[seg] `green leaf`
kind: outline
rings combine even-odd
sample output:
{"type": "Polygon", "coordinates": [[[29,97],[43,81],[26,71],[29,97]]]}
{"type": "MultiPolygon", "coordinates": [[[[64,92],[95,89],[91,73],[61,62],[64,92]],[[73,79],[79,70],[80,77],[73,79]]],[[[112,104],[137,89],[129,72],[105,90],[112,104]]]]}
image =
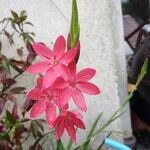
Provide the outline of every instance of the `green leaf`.
{"type": "MultiPolygon", "coordinates": [[[[93,138],[97,135],[104,131],[104,128],[105,130],[107,126],[108,127],[111,123],[117,119],[123,114],[124,114],[125,111],[119,113],[118,111],[118,109],[110,118],[104,125],[95,132],[92,134],[91,133],[91,137],[85,141],[82,145],[80,145],[76,148],[74,149],[77,150],[79,149],[82,150],[80,149],[84,150],[88,149],[89,142],[90,142],[92,138],[93,138]],[[118,113],[116,113],[117,111],[118,113]]],[[[119,109],[120,111],[120,108],[119,109]]]]}
{"type": "Polygon", "coordinates": [[[60,139],[57,143],[57,147],[56,150],[65,150],[64,146],[61,140],[60,139]]]}
{"type": "Polygon", "coordinates": [[[8,18],[4,18],[4,19],[0,21],[1,24],[2,22],[2,24],[6,21],[8,21],[8,18]]]}
{"type": "Polygon", "coordinates": [[[14,44],[13,37],[14,33],[11,34],[5,30],[4,33],[4,34],[8,39],[11,46],[14,44]]]}
{"type": "Polygon", "coordinates": [[[7,110],[6,111],[6,116],[5,120],[6,118],[6,123],[9,128],[13,127],[14,126],[16,122],[11,113],[7,110]]]}
{"type": "Polygon", "coordinates": [[[23,24],[27,24],[33,26],[35,26],[30,22],[26,22],[23,24]]]}
{"type": "Polygon", "coordinates": [[[20,19],[17,13],[16,12],[11,10],[11,13],[16,23],[17,21],[17,23],[20,22],[20,19]]]}
{"type": "Polygon", "coordinates": [[[20,18],[20,22],[22,22],[26,20],[27,18],[27,16],[23,16],[21,17],[20,18]]]}
{"type": "Polygon", "coordinates": [[[88,139],[92,137],[93,133],[94,133],[99,121],[102,116],[103,113],[101,112],[99,116],[98,116],[94,122],[90,131],[86,139],[88,139]]]}
{"type": "Polygon", "coordinates": [[[4,69],[8,72],[10,73],[10,69],[9,62],[7,60],[3,60],[1,63],[1,64],[3,68],[4,69]]]}
{"type": "Polygon", "coordinates": [[[12,20],[11,22],[11,26],[16,32],[16,26],[14,20],[12,20]]]}
{"type": "Polygon", "coordinates": [[[6,139],[10,138],[9,137],[8,135],[9,131],[5,132],[1,132],[0,135],[0,141],[6,139]]]}
{"type": "MultiPolygon", "coordinates": [[[[101,150],[102,148],[105,143],[105,138],[99,146],[98,146],[97,150],[101,150]]],[[[106,138],[109,138],[111,136],[112,132],[110,132],[107,136],[106,138]]]]}
{"type": "Polygon", "coordinates": [[[86,139],[86,143],[83,145],[83,149],[88,149],[88,147],[90,143],[92,136],[93,135],[95,131],[99,121],[102,115],[102,113],[99,113],[101,114],[97,117],[92,126],[86,139]]]}
{"type": "Polygon", "coordinates": [[[99,121],[103,113],[101,112],[99,116],[97,117],[92,126],[87,136],[86,141],[75,149],[76,150],[80,149],[81,150],[87,150],[91,140],[94,136],[92,136],[96,133],[94,133],[97,127],[99,121]]]}
{"type": "Polygon", "coordinates": [[[34,138],[37,138],[39,134],[38,133],[38,128],[36,124],[35,125],[34,121],[32,121],[31,126],[31,130],[34,138]]]}
{"type": "Polygon", "coordinates": [[[72,48],[76,46],[78,41],[79,41],[80,32],[80,28],[78,18],[78,11],[77,4],[76,0],[72,0],[72,9],[71,24],[70,28],[71,42],[71,46],[70,44],[71,48],[72,48]]]}
{"type": "Polygon", "coordinates": [[[20,13],[21,18],[22,16],[26,16],[27,14],[28,13],[24,10],[23,9],[20,13]]]}
{"type": "Polygon", "coordinates": [[[27,33],[23,33],[19,35],[22,36],[23,36],[23,40],[28,43],[29,42],[34,42],[34,39],[27,33]]]}
{"type": "Polygon", "coordinates": [[[43,123],[44,122],[39,119],[38,119],[36,120],[35,121],[35,122],[39,128],[43,131],[44,131],[43,123]]]}
{"type": "Polygon", "coordinates": [[[68,144],[67,145],[67,150],[71,150],[72,148],[73,143],[72,140],[69,140],[68,144]]]}
{"type": "Polygon", "coordinates": [[[136,84],[136,88],[138,86],[146,74],[147,73],[148,63],[148,59],[146,58],[143,65],[142,66],[141,70],[138,76],[138,77],[136,84]]]}
{"type": "Polygon", "coordinates": [[[9,135],[11,141],[13,141],[13,139],[15,135],[16,130],[16,126],[14,125],[11,129],[8,135],[9,135]]]}

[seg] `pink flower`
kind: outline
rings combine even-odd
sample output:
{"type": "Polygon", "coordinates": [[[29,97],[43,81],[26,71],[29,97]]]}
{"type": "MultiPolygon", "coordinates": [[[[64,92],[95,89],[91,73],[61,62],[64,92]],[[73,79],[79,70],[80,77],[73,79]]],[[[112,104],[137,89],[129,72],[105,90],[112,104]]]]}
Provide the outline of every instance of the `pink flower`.
{"type": "Polygon", "coordinates": [[[56,127],[56,138],[58,141],[61,137],[65,129],[66,129],[67,132],[70,137],[75,144],[76,140],[76,127],[78,128],[85,129],[85,126],[83,122],[76,114],[76,113],[69,111],[63,111],[60,116],[58,116],[54,123],[54,124],[56,127]]]}
{"type": "Polygon", "coordinates": [[[67,81],[63,80],[64,79],[60,77],[54,82],[54,86],[60,89],[63,89],[63,93],[61,97],[61,104],[62,106],[66,105],[71,97],[73,98],[73,100],[78,107],[84,111],[88,110],[87,109],[87,108],[84,96],[82,93],[82,92],[90,95],[96,95],[100,93],[100,92],[99,88],[95,85],[89,82],[88,81],[94,76],[96,71],[94,69],[88,68],[84,69],[77,73],[76,72],[76,64],[73,62],[68,66],[69,70],[68,79],[67,81]]]}
{"type": "Polygon", "coordinates": [[[60,76],[65,80],[67,80],[68,76],[68,71],[67,67],[70,62],[75,58],[77,51],[77,49],[75,48],[68,50],[70,51],[65,52],[66,44],[65,40],[63,36],[59,36],[56,41],[54,45],[53,51],[44,45],[40,43],[33,44],[32,46],[34,50],[43,60],[43,61],[35,63],[27,68],[27,71],[33,74],[44,73],[45,73],[43,80],[43,88],[46,88],[50,86],[55,80],[58,76],[60,76]]]}
{"type": "Polygon", "coordinates": [[[43,90],[41,88],[40,83],[41,85],[41,80],[38,80],[38,84],[36,88],[32,89],[27,95],[28,98],[34,100],[38,101],[35,103],[34,104],[31,109],[30,113],[30,117],[33,118],[37,117],[43,113],[45,110],[46,114],[46,118],[47,122],[51,128],[52,126],[53,128],[53,124],[56,118],[56,106],[59,106],[59,100],[60,90],[54,89],[53,86],[50,87],[43,90]]]}

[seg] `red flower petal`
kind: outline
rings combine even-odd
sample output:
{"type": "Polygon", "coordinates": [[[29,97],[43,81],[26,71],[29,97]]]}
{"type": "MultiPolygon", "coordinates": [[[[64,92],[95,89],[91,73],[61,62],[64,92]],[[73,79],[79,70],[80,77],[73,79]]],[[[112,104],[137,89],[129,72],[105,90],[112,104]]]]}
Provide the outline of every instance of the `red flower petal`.
{"type": "Polygon", "coordinates": [[[65,65],[61,64],[60,64],[57,66],[57,70],[62,78],[65,80],[69,79],[68,78],[68,69],[65,65]]]}
{"type": "Polygon", "coordinates": [[[41,96],[41,90],[37,88],[32,89],[27,95],[27,98],[34,100],[40,100],[41,96]]]}
{"type": "Polygon", "coordinates": [[[73,61],[68,65],[69,71],[69,79],[75,78],[76,76],[76,65],[75,61],[73,61]]]}
{"type": "Polygon", "coordinates": [[[58,125],[57,123],[56,134],[56,138],[58,141],[61,137],[64,131],[65,126],[64,125],[64,120],[62,118],[61,122],[60,120],[58,125]]]}
{"type": "Polygon", "coordinates": [[[45,110],[46,106],[46,101],[39,101],[35,103],[31,109],[30,113],[30,117],[33,118],[37,117],[42,114],[45,110]]]}
{"type": "Polygon", "coordinates": [[[75,144],[76,141],[76,132],[75,128],[71,122],[69,122],[68,127],[67,125],[66,129],[70,137],[75,144]]]}
{"type": "Polygon", "coordinates": [[[95,75],[96,71],[95,69],[87,68],[85,69],[84,69],[77,73],[77,79],[80,81],[88,81],[89,80],[95,75]]]}
{"type": "Polygon", "coordinates": [[[39,43],[36,43],[32,45],[32,46],[34,50],[37,54],[38,55],[42,58],[47,60],[48,59],[55,57],[54,56],[52,51],[47,47],[43,44],[39,43]]]}
{"type": "Polygon", "coordinates": [[[76,86],[79,90],[87,94],[94,95],[96,95],[100,93],[100,92],[99,88],[95,85],[91,83],[87,82],[78,82],[78,84],[76,86]]]}
{"type": "Polygon", "coordinates": [[[56,108],[54,104],[50,105],[52,104],[47,103],[46,114],[46,119],[50,127],[53,128],[54,126],[54,122],[56,118],[56,108]]]}
{"type": "Polygon", "coordinates": [[[54,126],[56,126],[60,124],[62,122],[63,118],[61,115],[57,117],[54,123],[54,126]]]}
{"type": "Polygon", "coordinates": [[[40,90],[42,87],[42,85],[43,77],[39,77],[37,80],[37,86],[40,90]]]}
{"type": "Polygon", "coordinates": [[[76,117],[75,117],[71,119],[71,122],[77,127],[83,129],[85,129],[85,126],[82,120],[76,117]]]}
{"type": "Polygon", "coordinates": [[[50,67],[48,62],[38,62],[32,65],[27,68],[27,71],[33,74],[43,73],[44,72],[50,67]]]}
{"type": "Polygon", "coordinates": [[[55,42],[54,46],[53,51],[57,59],[60,59],[63,55],[66,47],[66,43],[64,37],[63,36],[59,36],[55,42]]]}
{"type": "Polygon", "coordinates": [[[61,60],[59,61],[65,65],[69,65],[68,64],[73,61],[77,53],[77,49],[76,48],[72,48],[74,49],[71,49],[65,53],[61,60]]]}
{"type": "Polygon", "coordinates": [[[42,86],[43,88],[47,88],[52,85],[52,83],[56,80],[57,76],[57,74],[54,68],[50,68],[45,74],[44,79],[43,77],[43,82],[42,86]]]}
{"type": "Polygon", "coordinates": [[[67,105],[68,102],[71,97],[71,90],[66,87],[60,94],[61,94],[59,98],[60,100],[60,102],[59,102],[62,108],[63,107],[66,105],[67,105]]]}
{"type": "Polygon", "coordinates": [[[54,87],[59,88],[57,89],[62,89],[66,87],[68,85],[66,81],[65,83],[65,81],[62,77],[58,77],[54,83],[54,87]]]}
{"type": "Polygon", "coordinates": [[[88,110],[87,109],[87,108],[84,96],[83,95],[79,90],[75,89],[72,91],[72,97],[76,105],[84,111],[88,110]]]}

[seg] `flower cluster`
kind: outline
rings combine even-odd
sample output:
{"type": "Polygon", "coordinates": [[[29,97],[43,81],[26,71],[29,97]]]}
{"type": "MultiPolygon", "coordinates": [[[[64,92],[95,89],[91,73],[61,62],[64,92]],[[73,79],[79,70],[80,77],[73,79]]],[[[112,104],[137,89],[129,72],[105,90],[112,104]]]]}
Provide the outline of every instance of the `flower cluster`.
{"type": "Polygon", "coordinates": [[[37,79],[37,84],[35,88],[30,91],[27,95],[28,99],[36,100],[31,109],[30,113],[30,117],[33,118],[37,117],[45,112],[48,125],[52,128],[55,127],[56,129],[56,139],[60,139],[65,129],[67,132],[74,143],[76,140],[76,128],[85,129],[85,126],[79,113],[69,110],[69,101],[72,99],[78,108],[79,108],[83,111],[87,111],[86,101],[85,103],[84,93],[91,95],[96,95],[100,93],[99,88],[95,85],[88,81],[95,75],[95,69],[87,68],[77,72],[76,67],[75,59],[77,55],[78,51],[78,46],[67,51],[65,51],[66,47],[66,42],[63,36],[59,36],[54,44],[53,51],[51,50],[42,43],[36,43],[32,45],[33,48],[37,55],[41,57],[42,61],[36,63],[28,67],[27,71],[33,74],[38,74],[39,72],[42,76],[37,79]]]}

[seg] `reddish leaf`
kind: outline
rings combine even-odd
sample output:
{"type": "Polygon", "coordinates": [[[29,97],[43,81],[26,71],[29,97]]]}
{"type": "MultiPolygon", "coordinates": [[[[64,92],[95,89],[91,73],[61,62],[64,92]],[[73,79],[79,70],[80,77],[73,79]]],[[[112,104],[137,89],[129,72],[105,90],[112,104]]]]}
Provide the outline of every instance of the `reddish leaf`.
{"type": "Polygon", "coordinates": [[[27,50],[29,51],[29,55],[27,56],[27,60],[26,60],[28,65],[30,65],[34,59],[35,59],[36,55],[35,51],[34,51],[32,46],[31,43],[28,42],[26,46],[27,50]]]}
{"type": "Polygon", "coordinates": [[[2,42],[0,40],[0,52],[2,48],[2,42]]]}
{"type": "Polygon", "coordinates": [[[15,135],[15,139],[19,140],[24,136],[22,135],[24,132],[28,132],[28,129],[23,125],[19,126],[16,130],[15,135]]]}
{"type": "Polygon", "coordinates": [[[0,148],[3,150],[12,150],[11,146],[8,140],[2,140],[0,143],[0,148]]]}
{"type": "Polygon", "coordinates": [[[18,49],[17,48],[17,53],[21,58],[23,55],[23,47],[22,47],[18,49]]]}
{"type": "Polygon", "coordinates": [[[43,150],[42,146],[39,144],[36,145],[36,150],[43,150]]]}
{"type": "Polygon", "coordinates": [[[31,53],[36,55],[35,51],[34,51],[32,46],[31,43],[28,42],[26,46],[26,47],[30,54],[31,53]]]}
{"type": "Polygon", "coordinates": [[[34,100],[26,100],[23,105],[22,108],[22,115],[24,116],[27,111],[29,111],[35,102],[34,100]]]}
{"type": "Polygon", "coordinates": [[[11,59],[9,63],[10,65],[10,66],[18,72],[21,73],[25,70],[26,62],[22,60],[20,61],[19,61],[12,59],[12,61],[11,59]]]}
{"type": "Polygon", "coordinates": [[[17,120],[19,118],[17,108],[18,110],[18,106],[15,102],[14,104],[12,112],[12,115],[15,120],[17,120]]]}
{"type": "Polygon", "coordinates": [[[39,126],[42,131],[44,131],[43,122],[42,120],[38,119],[34,121],[36,122],[35,123],[39,126]]]}
{"type": "Polygon", "coordinates": [[[1,69],[0,72],[0,79],[3,84],[5,84],[5,81],[7,77],[7,72],[5,70],[1,69]]]}
{"type": "Polygon", "coordinates": [[[6,99],[12,101],[10,102],[16,103],[16,98],[14,96],[10,95],[9,94],[6,98],[6,99]]]}
{"type": "Polygon", "coordinates": [[[37,55],[33,54],[30,53],[27,58],[27,62],[29,66],[31,63],[32,63],[36,56],[37,55]]]}
{"type": "Polygon", "coordinates": [[[16,83],[17,82],[13,79],[9,78],[8,77],[5,81],[6,86],[10,86],[16,83]]]}
{"type": "Polygon", "coordinates": [[[6,99],[4,98],[0,98],[0,115],[2,113],[6,102],[6,99]]]}
{"type": "Polygon", "coordinates": [[[22,60],[20,61],[18,61],[13,59],[9,61],[11,62],[10,63],[14,64],[15,66],[24,67],[26,64],[26,62],[22,60]]]}
{"type": "Polygon", "coordinates": [[[24,71],[18,67],[11,62],[10,65],[13,69],[20,73],[22,73],[24,71]]]}
{"type": "Polygon", "coordinates": [[[27,24],[33,26],[35,26],[30,22],[26,22],[23,24],[27,24]]]}
{"type": "Polygon", "coordinates": [[[11,34],[5,30],[4,31],[4,35],[8,38],[10,45],[14,44],[13,38],[13,34],[11,34]]]}
{"type": "Polygon", "coordinates": [[[16,94],[18,94],[25,90],[25,87],[16,87],[12,89],[11,88],[10,92],[16,94]]]}

